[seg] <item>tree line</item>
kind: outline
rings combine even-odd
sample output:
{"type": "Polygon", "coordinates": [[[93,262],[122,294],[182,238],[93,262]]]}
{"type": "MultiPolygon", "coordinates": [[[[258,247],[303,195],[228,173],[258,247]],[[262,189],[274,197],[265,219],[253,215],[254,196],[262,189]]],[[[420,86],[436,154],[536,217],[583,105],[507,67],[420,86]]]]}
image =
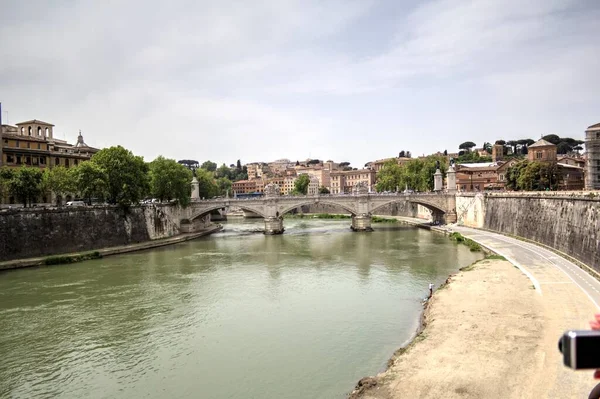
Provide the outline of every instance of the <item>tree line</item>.
{"type": "Polygon", "coordinates": [[[418,158],[412,159],[400,165],[393,159],[386,161],[377,175],[377,182],[375,187],[378,192],[387,191],[401,191],[407,188],[416,191],[425,192],[433,190],[434,186],[434,174],[436,171],[436,163],[439,162],[442,173],[447,169],[448,165],[447,158],[443,156],[433,155],[423,158],[418,158]]]}
{"type": "Polygon", "coordinates": [[[90,204],[94,202],[127,206],[138,203],[144,199],[150,197],[163,201],[175,201],[184,206],[189,205],[191,194],[191,183],[194,172],[198,179],[201,197],[210,197],[222,194],[232,186],[227,177],[217,178],[215,173],[203,168],[194,169],[183,163],[160,156],[148,163],[120,145],[100,150],[88,161],[84,161],[77,166],[69,168],[58,166],[44,170],[25,166],[17,169],[5,167],[0,168],[0,198],[11,196],[26,207],[31,205],[49,193],[53,194],[57,199],[72,195],[90,204]]]}

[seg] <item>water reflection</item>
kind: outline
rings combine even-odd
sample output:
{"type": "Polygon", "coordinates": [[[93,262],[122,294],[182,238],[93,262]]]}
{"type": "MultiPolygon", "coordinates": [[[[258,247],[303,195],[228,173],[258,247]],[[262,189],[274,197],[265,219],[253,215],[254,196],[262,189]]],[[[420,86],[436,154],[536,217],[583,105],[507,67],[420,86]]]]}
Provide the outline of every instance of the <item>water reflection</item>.
{"type": "Polygon", "coordinates": [[[414,332],[428,282],[439,284],[459,267],[470,263],[479,256],[437,234],[410,228],[379,228],[374,233],[351,233],[347,221],[286,220],[286,235],[266,236],[252,232],[260,228],[262,221],[229,223],[223,232],[207,238],[158,249],[70,265],[36,269],[24,269],[0,275],[0,397],[96,397],[311,398],[342,398],[358,378],[379,371],[395,348],[414,332]]]}

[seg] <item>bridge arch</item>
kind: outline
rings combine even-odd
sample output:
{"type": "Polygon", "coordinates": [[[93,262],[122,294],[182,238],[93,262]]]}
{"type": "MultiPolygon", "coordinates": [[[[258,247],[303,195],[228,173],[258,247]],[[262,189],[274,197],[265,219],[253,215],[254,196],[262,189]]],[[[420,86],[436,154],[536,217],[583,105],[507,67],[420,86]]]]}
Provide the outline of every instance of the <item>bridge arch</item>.
{"type": "Polygon", "coordinates": [[[348,205],[339,203],[332,200],[312,199],[308,200],[303,201],[299,201],[292,205],[284,204],[279,210],[279,215],[282,216],[287,213],[301,206],[308,205],[320,204],[327,205],[343,209],[352,215],[356,215],[357,211],[348,205]]]}
{"type": "Polygon", "coordinates": [[[438,205],[434,203],[427,201],[423,199],[407,198],[395,198],[388,201],[384,202],[386,203],[379,204],[370,209],[372,215],[376,212],[376,210],[391,204],[401,202],[407,202],[415,204],[421,205],[432,211],[436,213],[440,213],[445,214],[447,213],[447,209],[443,209],[438,205]]]}
{"type": "MultiPolygon", "coordinates": [[[[189,220],[192,221],[199,217],[204,216],[211,212],[215,210],[225,208],[227,208],[231,205],[223,204],[216,204],[203,208],[198,211],[193,211],[193,213],[189,220]]],[[[251,206],[243,205],[245,204],[240,204],[236,202],[235,206],[243,210],[252,212],[257,214],[264,218],[267,216],[260,210],[251,206]]]]}

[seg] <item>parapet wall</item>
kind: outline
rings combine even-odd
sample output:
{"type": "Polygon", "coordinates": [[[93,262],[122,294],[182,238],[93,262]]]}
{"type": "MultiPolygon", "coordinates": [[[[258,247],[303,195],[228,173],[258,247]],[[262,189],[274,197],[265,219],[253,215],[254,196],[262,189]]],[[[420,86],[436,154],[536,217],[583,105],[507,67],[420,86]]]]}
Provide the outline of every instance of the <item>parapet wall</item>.
{"type": "Polygon", "coordinates": [[[569,255],[592,267],[600,272],[600,197],[596,193],[516,193],[463,195],[457,195],[457,205],[458,223],[467,226],[483,228],[514,235],[532,240],[544,244],[569,255]]]}
{"type": "Polygon", "coordinates": [[[187,218],[187,211],[178,206],[165,204],[134,207],[126,211],[113,207],[62,208],[42,209],[18,209],[4,210],[0,212],[0,261],[43,256],[65,253],[84,251],[143,242],[156,239],[170,237],[180,233],[180,220],[187,218]]]}

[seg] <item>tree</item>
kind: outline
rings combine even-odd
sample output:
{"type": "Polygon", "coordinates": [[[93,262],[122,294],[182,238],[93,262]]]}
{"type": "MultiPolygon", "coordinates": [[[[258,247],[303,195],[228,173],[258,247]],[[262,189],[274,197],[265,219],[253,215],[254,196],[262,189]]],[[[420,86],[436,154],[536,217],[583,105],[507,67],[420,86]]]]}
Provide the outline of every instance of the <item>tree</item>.
{"type": "Polygon", "coordinates": [[[554,134],[550,134],[550,135],[543,136],[542,139],[547,141],[553,144],[558,145],[561,141],[560,137],[558,135],[554,134]]]}
{"type": "Polygon", "coordinates": [[[322,162],[318,159],[312,159],[307,162],[307,165],[314,165],[319,164],[322,162]]]}
{"type": "Polygon", "coordinates": [[[295,166],[299,166],[300,164],[298,160],[297,159],[295,166]]]}
{"type": "Polygon", "coordinates": [[[221,177],[216,180],[216,185],[218,190],[218,194],[221,195],[225,195],[229,192],[231,191],[232,183],[228,178],[224,177],[221,177]]]}
{"type": "Polygon", "coordinates": [[[487,142],[484,142],[483,147],[483,148],[488,154],[492,154],[492,147],[491,143],[487,142]]]}
{"type": "Polygon", "coordinates": [[[108,190],[108,194],[107,198],[109,203],[125,206],[137,203],[148,193],[150,188],[148,170],[148,166],[140,156],[136,156],[130,151],[120,146],[102,149],[91,158],[91,162],[97,165],[104,170],[107,176],[108,190]]]}
{"type": "Polygon", "coordinates": [[[243,170],[242,169],[241,160],[237,159],[239,160],[237,160],[236,169],[239,171],[243,170]]]}
{"type": "Polygon", "coordinates": [[[511,166],[507,169],[506,178],[506,188],[510,190],[519,190],[520,188],[518,182],[519,177],[523,169],[527,167],[529,161],[525,159],[525,160],[520,161],[511,166]]]}
{"type": "Polygon", "coordinates": [[[573,148],[566,142],[565,141],[561,141],[557,146],[557,154],[567,154],[572,151],[573,148]]]}
{"type": "Polygon", "coordinates": [[[211,198],[218,195],[218,188],[212,173],[201,168],[196,171],[196,175],[199,185],[199,192],[200,198],[211,198]]]}
{"type": "Polygon", "coordinates": [[[503,147],[506,143],[506,141],[502,140],[498,140],[494,142],[496,143],[494,144],[499,145],[503,145],[503,147]]]}
{"type": "Polygon", "coordinates": [[[444,150],[443,155],[445,156],[449,155],[448,154],[447,150],[444,150]]]}
{"type": "Polygon", "coordinates": [[[206,161],[201,164],[201,168],[211,172],[215,172],[217,168],[217,164],[209,160],[206,161]]]}
{"type": "Polygon", "coordinates": [[[340,164],[339,162],[339,167],[344,168],[349,166],[350,164],[350,162],[341,162],[340,164]]]}
{"type": "Polygon", "coordinates": [[[462,150],[470,151],[471,149],[472,148],[476,146],[476,144],[472,142],[468,141],[459,145],[459,149],[464,149],[462,150]]]}
{"type": "Polygon", "coordinates": [[[195,160],[179,160],[178,163],[183,165],[187,167],[189,169],[193,171],[194,171],[199,168],[199,162],[195,160]]]}
{"type": "Polygon", "coordinates": [[[402,150],[401,152],[400,150],[398,157],[400,158],[404,158],[405,156],[406,155],[404,150],[402,150]]]}
{"type": "Polygon", "coordinates": [[[515,140],[509,140],[511,141],[507,141],[506,144],[508,146],[512,149],[512,153],[515,154],[517,154],[517,148],[518,142],[515,140]]]}
{"type": "Polygon", "coordinates": [[[192,172],[184,166],[171,159],[167,159],[160,156],[150,163],[149,167],[151,192],[153,197],[157,198],[161,201],[174,199],[183,206],[187,206],[190,202],[191,190],[191,183],[193,176],[192,172]]]}
{"type": "Polygon", "coordinates": [[[73,193],[77,190],[75,178],[75,169],[69,169],[62,166],[55,166],[54,168],[45,170],[43,174],[43,188],[52,192],[56,197],[57,205],[61,205],[62,198],[63,198],[69,193],[73,193]]]}
{"type": "Polygon", "coordinates": [[[396,191],[401,185],[402,175],[403,177],[402,169],[394,159],[385,162],[383,166],[377,174],[377,182],[375,187],[376,191],[380,192],[387,191],[396,191]]]}
{"type": "Polygon", "coordinates": [[[295,186],[294,190],[295,194],[304,195],[306,195],[308,191],[308,186],[310,182],[310,177],[306,174],[302,174],[296,178],[294,185],[295,186]]]}
{"type": "Polygon", "coordinates": [[[215,175],[215,177],[220,178],[227,178],[225,179],[231,180],[233,174],[231,168],[227,167],[224,163],[216,170],[215,175]]]}
{"type": "Polygon", "coordinates": [[[323,186],[322,185],[319,189],[319,194],[330,194],[330,190],[323,186]]]}
{"type": "Polygon", "coordinates": [[[26,207],[37,201],[37,197],[42,193],[42,184],[43,174],[41,169],[24,166],[15,171],[9,183],[9,192],[20,202],[26,207]]]}
{"type": "Polygon", "coordinates": [[[3,168],[0,168],[0,201],[6,196],[8,195],[9,191],[9,184],[12,179],[14,176],[14,172],[12,168],[5,167],[1,167],[3,168]]]}
{"type": "Polygon", "coordinates": [[[76,189],[83,199],[84,197],[90,205],[92,203],[92,199],[96,199],[102,201],[107,197],[108,191],[108,177],[105,171],[98,165],[90,161],[85,161],[78,166],[74,171],[74,182],[76,189]]]}

